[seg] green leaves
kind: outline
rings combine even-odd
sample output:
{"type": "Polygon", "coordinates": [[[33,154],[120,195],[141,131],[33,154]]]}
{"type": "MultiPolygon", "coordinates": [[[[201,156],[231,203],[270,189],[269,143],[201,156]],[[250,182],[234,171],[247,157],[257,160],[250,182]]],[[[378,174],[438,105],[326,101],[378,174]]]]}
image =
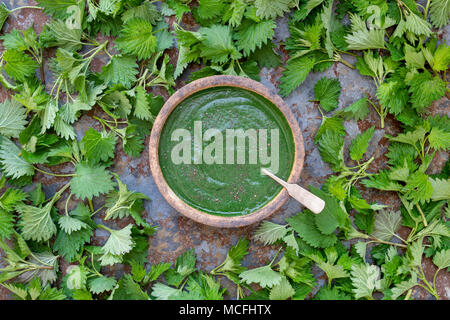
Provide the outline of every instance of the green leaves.
{"type": "Polygon", "coordinates": [[[114,230],[108,229],[110,236],[105,244],[102,248],[105,254],[117,255],[118,256],[122,255],[130,251],[133,246],[133,242],[131,238],[131,231],[132,225],[130,224],[124,228],[119,230],[114,230]]]}
{"type": "Polygon", "coordinates": [[[405,29],[415,34],[415,35],[419,35],[430,36],[431,34],[431,27],[429,23],[417,15],[413,13],[412,13],[406,17],[405,29]]]}
{"type": "Polygon", "coordinates": [[[363,132],[361,135],[359,135],[353,140],[351,145],[349,149],[351,159],[358,162],[361,160],[368,147],[370,141],[373,135],[375,127],[373,125],[372,127],[363,132]]]}
{"type": "Polygon", "coordinates": [[[283,277],[281,281],[276,285],[274,285],[270,292],[269,296],[270,300],[285,300],[290,298],[294,295],[296,291],[293,288],[289,281],[286,277],[283,277]]]}
{"type": "Polygon", "coordinates": [[[358,265],[352,265],[351,277],[353,288],[352,290],[355,295],[355,298],[372,298],[373,291],[380,288],[380,281],[379,279],[380,275],[380,271],[378,267],[374,265],[364,264],[358,265]]]}
{"type": "Polygon", "coordinates": [[[6,138],[2,138],[0,146],[0,165],[1,163],[3,173],[7,176],[13,178],[19,178],[25,176],[32,176],[34,173],[34,167],[29,163],[23,159],[20,155],[21,150],[10,140],[6,138]]]}
{"type": "Polygon", "coordinates": [[[150,105],[148,99],[148,95],[147,95],[143,86],[138,86],[135,88],[136,92],[136,101],[135,105],[134,114],[137,118],[144,120],[153,120],[154,118],[150,110],[150,105]]]}
{"type": "Polygon", "coordinates": [[[205,28],[199,29],[203,38],[201,50],[202,54],[205,58],[210,60],[214,63],[218,63],[223,64],[229,59],[237,59],[241,57],[241,55],[234,45],[232,39],[231,27],[225,26],[215,25],[205,28]]]}
{"type": "Polygon", "coordinates": [[[281,239],[287,234],[288,230],[285,226],[280,225],[267,221],[263,221],[256,231],[253,236],[255,240],[260,242],[265,245],[272,244],[281,239]]]}
{"type": "Polygon", "coordinates": [[[237,46],[239,50],[243,50],[244,55],[248,56],[252,52],[254,52],[257,48],[261,48],[263,44],[267,44],[269,40],[273,38],[276,25],[273,20],[264,20],[260,22],[256,23],[250,20],[246,20],[237,30],[235,37],[237,41],[237,46]]]}
{"type": "Polygon", "coordinates": [[[105,205],[107,209],[105,213],[105,220],[118,218],[122,218],[130,215],[134,218],[139,225],[144,223],[140,215],[143,210],[143,200],[148,200],[149,198],[145,195],[141,193],[137,192],[130,192],[125,184],[121,182],[116,174],[114,174],[117,181],[119,187],[118,191],[114,190],[108,193],[106,200],[105,205]]]}
{"type": "Polygon", "coordinates": [[[305,56],[300,58],[293,59],[288,61],[286,65],[286,69],[283,73],[280,79],[280,84],[279,86],[280,90],[280,94],[284,97],[288,95],[297,87],[305,81],[306,77],[313,68],[315,64],[315,60],[309,57],[305,56]]]}
{"type": "Polygon", "coordinates": [[[339,98],[341,87],[339,80],[330,78],[324,77],[317,81],[314,87],[315,100],[319,102],[323,109],[328,112],[333,110],[338,107],[339,98]]]}
{"type": "Polygon", "coordinates": [[[102,69],[100,76],[99,74],[100,79],[104,81],[106,85],[111,84],[122,84],[126,88],[130,88],[135,81],[138,73],[138,66],[136,62],[132,57],[119,55],[115,55],[102,69]]]}
{"type": "Polygon", "coordinates": [[[308,212],[304,212],[297,215],[293,217],[287,219],[287,221],[292,228],[296,231],[301,238],[313,247],[318,248],[324,248],[329,247],[335,244],[337,240],[336,236],[332,233],[328,234],[324,234],[320,231],[316,225],[314,214],[308,212]]]}
{"type": "Polygon", "coordinates": [[[112,291],[116,285],[117,281],[113,278],[109,277],[102,276],[104,277],[95,277],[88,280],[88,286],[90,291],[94,294],[99,294],[105,292],[112,291]]]}
{"type": "Polygon", "coordinates": [[[21,51],[11,49],[4,52],[2,57],[5,62],[4,70],[13,78],[19,81],[25,81],[25,79],[33,76],[35,71],[40,65],[28,55],[21,51]]]}
{"type": "Polygon", "coordinates": [[[433,263],[440,269],[444,269],[450,267],[450,249],[445,249],[447,250],[442,250],[436,253],[434,257],[433,258],[433,263]]]}
{"type": "Polygon", "coordinates": [[[8,17],[10,13],[10,11],[3,2],[2,4],[1,2],[0,7],[0,32],[2,28],[4,23],[8,17]]]}
{"type": "Polygon", "coordinates": [[[374,229],[372,235],[381,240],[386,241],[390,241],[396,234],[401,225],[402,218],[400,211],[391,211],[383,210],[376,214],[375,216],[374,229]]]}
{"type": "Polygon", "coordinates": [[[415,74],[409,82],[410,87],[409,91],[411,94],[411,102],[413,107],[419,110],[421,110],[428,106],[434,101],[440,98],[445,95],[446,86],[444,82],[438,77],[434,77],[428,72],[415,74]]]}
{"type": "Polygon", "coordinates": [[[20,219],[19,224],[22,229],[21,233],[25,240],[33,240],[41,242],[49,240],[56,232],[56,226],[50,216],[53,205],[53,202],[48,202],[45,206],[41,208],[28,205],[19,205],[16,209],[20,215],[20,219]]]}
{"type": "Polygon", "coordinates": [[[345,167],[343,151],[344,149],[344,140],[338,132],[334,131],[327,130],[320,138],[318,141],[320,154],[321,154],[322,160],[330,164],[330,167],[335,171],[339,171],[345,167]]]}
{"type": "Polygon", "coordinates": [[[18,102],[14,100],[10,100],[6,99],[4,102],[0,103],[0,134],[1,134],[7,137],[11,137],[18,138],[20,132],[25,128],[25,124],[27,124],[26,117],[26,109],[21,106],[18,102]]]}
{"type": "Polygon", "coordinates": [[[119,49],[124,53],[136,55],[139,59],[143,59],[150,58],[152,54],[156,51],[156,45],[157,41],[155,37],[152,32],[152,25],[146,20],[142,18],[134,18],[127,21],[122,30],[119,36],[116,40],[116,44],[119,49]]]}
{"type": "Polygon", "coordinates": [[[91,199],[95,196],[106,193],[113,189],[114,185],[113,181],[111,179],[111,173],[105,170],[104,166],[93,165],[89,165],[84,163],[80,163],[75,166],[75,175],[71,182],[71,190],[73,194],[82,200],[87,198],[91,199]]]}
{"type": "Polygon", "coordinates": [[[85,133],[84,137],[81,141],[81,148],[83,153],[86,157],[89,162],[94,164],[106,161],[114,157],[115,146],[116,142],[116,136],[111,133],[106,133],[105,131],[99,132],[92,128],[89,128],[85,133]]]}
{"type": "Polygon", "coordinates": [[[432,24],[437,28],[441,28],[445,26],[447,24],[450,17],[450,4],[449,0],[433,0],[431,2],[429,14],[432,24]]]}
{"type": "Polygon", "coordinates": [[[82,30],[75,28],[70,28],[61,20],[54,20],[49,22],[46,26],[48,27],[48,31],[43,32],[47,38],[47,46],[56,46],[64,49],[70,51],[77,51],[81,48],[82,44],[81,40],[82,30]],[[48,34],[44,33],[48,32],[48,34]]]}
{"type": "Polygon", "coordinates": [[[240,274],[242,281],[248,284],[255,283],[259,284],[260,286],[264,288],[268,287],[271,288],[276,285],[280,284],[283,278],[278,272],[273,271],[270,265],[265,266],[245,271],[240,274]]]}
{"type": "Polygon", "coordinates": [[[351,14],[350,18],[352,22],[352,34],[346,35],[345,39],[348,45],[348,49],[355,50],[360,50],[373,49],[384,48],[384,37],[385,31],[382,29],[377,29],[373,28],[371,29],[367,29],[364,22],[357,15],[351,14]]]}
{"type": "Polygon", "coordinates": [[[256,13],[259,17],[264,18],[274,18],[280,15],[282,15],[289,10],[292,6],[296,5],[296,2],[292,0],[280,0],[276,1],[264,0],[255,0],[256,13]]]}

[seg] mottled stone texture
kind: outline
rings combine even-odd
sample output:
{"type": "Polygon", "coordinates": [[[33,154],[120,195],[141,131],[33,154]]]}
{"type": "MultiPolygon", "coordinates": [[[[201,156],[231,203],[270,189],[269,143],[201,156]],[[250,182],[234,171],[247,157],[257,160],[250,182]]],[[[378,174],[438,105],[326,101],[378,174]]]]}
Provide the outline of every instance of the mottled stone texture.
{"type": "MultiPolygon", "coordinates": [[[[164,199],[158,190],[151,175],[148,163],[148,146],[138,158],[129,158],[119,146],[116,153],[113,171],[118,173],[123,182],[127,184],[130,190],[142,192],[151,198],[145,205],[148,222],[158,226],[158,230],[154,236],[149,239],[150,248],[148,254],[149,263],[157,263],[163,261],[175,261],[176,257],[187,249],[194,248],[198,258],[198,267],[205,270],[210,270],[223,261],[229,248],[242,237],[250,238],[257,225],[236,229],[221,229],[205,226],[194,222],[177,213],[164,199]]],[[[323,162],[313,140],[315,134],[321,124],[321,117],[313,102],[308,102],[314,98],[313,87],[317,80],[324,76],[340,79],[342,90],[338,108],[343,108],[367,94],[374,97],[375,87],[370,77],[361,76],[357,70],[353,70],[341,64],[334,64],[327,72],[309,74],[304,83],[285,99],[297,118],[305,140],[305,162],[299,183],[304,186],[313,185],[319,187],[332,172],[328,165],[323,162]]],[[[346,121],[345,126],[347,131],[346,144],[363,131],[375,124],[376,130],[369,147],[369,156],[375,157],[368,171],[374,172],[387,166],[384,154],[387,150],[388,142],[384,134],[395,134],[400,131],[398,122],[389,116],[386,120],[385,129],[381,129],[377,115],[373,110],[367,119],[358,122],[346,121]]],[[[36,32],[40,32],[48,18],[39,10],[25,9],[13,14],[4,27],[5,31],[13,28],[24,29],[33,25],[36,32]]],[[[263,246],[251,241],[250,253],[244,260],[244,266],[257,267],[271,260],[277,248],[273,246],[263,246]]],[[[367,199],[398,208],[399,202],[395,194],[368,190],[360,186],[363,194],[367,199]]],[[[283,68],[274,69],[263,68],[260,73],[262,83],[275,93],[283,68]]],[[[301,205],[290,199],[279,211],[274,213],[270,220],[277,223],[284,223],[284,219],[302,210],[301,205]]],[[[82,117],[75,125],[79,139],[90,126],[100,130],[101,126],[91,117],[95,114],[101,114],[101,109],[94,109],[82,117]]],[[[441,298],[450,300],[450,277],[446,271],[440,271],[436,281],[441,298]]],[[[64,180],[50,177],[37,173],[34,182],[42,182],[47,193],[51,195],[64,180]]],[[[287,18],[279,18],[274,41],[279,47],[280,42],[288,37],[287,18]]],[[[449,99],[445,97],[433,103],[430,109],[432,114],[449,113],[449,99]]],[[[448,154],[442,152],[437,154],[430,169],[433,173],[439,171],[448,158],[448,154]]],[[[17,0],[2,0],[10,9],[22,5],[34,5],[35,1],[17,0]]],[[[429,259],[424,259],[423,266],[428,279],[432,278],[436,268],[429,259]]],[[[430,295],[419,287],[415,287],[412,297],[416,299],[430,299],[430,295]]],[[[100,71],[107,56],[101,56],[93,61],[93,71],[100,71]]],[[[185,14],[181,26],[188,28],[195,28],[193,17],[185,14]]],[[[103,244],[107,235],[102,229],[96,231],[94,243],[103,244]]],[[[322,271],[316,267],[313,269],[321,286],[326,279],[322,271]]],[[[231,298],[235,296],[234,285],[225,279],[221,281],[229,290],[231,298]]],[[[449,43],[450,28],[446,27],[438,36],[449,43]]],[[[112,274],[120,274],[124,271],[122,265],[106,270],[112,274]]],[[[52,169],[56,172],[71,172],[71,166],[59,166],[52,169]]],[[[10,95],[4,88],[0,88],[0,102],[10,95]]],[[[174,48],[169,51],[172,63],[176,62],[177,52],[174,48]]],[[[184,85],[187,79],[186,73],[177,82],[178,88],[184,85]]],[[[0,287],[0,299],[9,298],[8,293],[0,287]]],[[[96,199],[93,205],[97,208],[102,205],[103,199],[96,199]]],[[[119,221],[116,226],[124,226],[131,221],[119,221]]],[[[280,51],[285,62],[287,57],[281,47],[280,51]]],[[[153,92],[164,95],[167,99],[167,93],[157,90],[153,92]]],[[[54,56],[54,51],[50,50],[45,57],[54,56]]],[[[62,273],[67,264],[60,263],[62,273]]],[[[200,66],[192,66],[190,70],[198,70],[200,66]]],[[[345,56],[347,60],[353,63],[352,57],[345,56]]],[[[114,52],[113,43],[107,46],[114,52]]],[[[115,226],[114,222],[107,221],[109,225],[115,226]]],[[[167,21],[172,24],[173,18],[167,21]]]]}

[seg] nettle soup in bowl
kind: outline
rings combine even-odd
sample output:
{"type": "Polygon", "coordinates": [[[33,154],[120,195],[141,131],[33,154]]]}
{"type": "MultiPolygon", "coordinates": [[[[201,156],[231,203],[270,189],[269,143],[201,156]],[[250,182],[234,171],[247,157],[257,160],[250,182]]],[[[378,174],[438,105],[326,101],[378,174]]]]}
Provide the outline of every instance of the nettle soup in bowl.
{"type": "Polygon", "coordinates": [[[303,138],[297,122],[290,109],[280,97],[272,93],[261,83],[243,77],[231,76],[213,76],[197,80],[181,88],[167,100],[154,122],[150,140],[150,162],[151,170],[157,186],[166,200],[180,213],[200,223],[218,227],[238,227],[257,222],[267,217],[279,208],[289,197],[286,191],[269,177],[261,173],[261,168],[265,168],[288,182],[297,182],[303,166],[304,152],[303,138]]]}

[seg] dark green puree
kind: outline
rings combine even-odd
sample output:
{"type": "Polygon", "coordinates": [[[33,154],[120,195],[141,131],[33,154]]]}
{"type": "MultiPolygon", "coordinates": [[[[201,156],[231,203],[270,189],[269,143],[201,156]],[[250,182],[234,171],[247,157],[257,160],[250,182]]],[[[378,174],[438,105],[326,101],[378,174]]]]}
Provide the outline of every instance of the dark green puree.
{"type": "MultiPolygon", "coordinates": [[[[279,129],[279,168],[277,174],[280,178],[287,180],[293,166],[295,147],[292,132],[285,117],[275,105],[260,95],[244,89],[229,87],[216,87],[197,92],[184,100],[175,108],[168,118],[163,128],[159,144],[159,159],[162,172],[169,186],[184,202],[197,209],[211,214],[232,216],[249,214],[261,208],[275,197],[281,191],[282,187],[259,171],[261,167],[269,167],[269,165],[262,165],[258,156],[257,164],[249,164],[249,157],[248,153],[249,139],[245,141],[246,153],[245,164],[226,164],[225,158],[226,138],[226,129],[267,129],[268,155],[272,151],[270,146],[272,137],[270,129],[279,129]],[[223,164],[194,164],[194,121],[202,121],[203,136],[208,129],[213,128],[220,130],[223,136],[223,164]],[[174,164],[171,157],[172,150],[182,140],[172,141],[172,133],[179,128],[189,130],[191,137],[191,164],[174,164]]],[[[203,142],[203,151],[215,138],[203,142]]],[[[233,139],[236,153],[237,139],[233,139]]]]}

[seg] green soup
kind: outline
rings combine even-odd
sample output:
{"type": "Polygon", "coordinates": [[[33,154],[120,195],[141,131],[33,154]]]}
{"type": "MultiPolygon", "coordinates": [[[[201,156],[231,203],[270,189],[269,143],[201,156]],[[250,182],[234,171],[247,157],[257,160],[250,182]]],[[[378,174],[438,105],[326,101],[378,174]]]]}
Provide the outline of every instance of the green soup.
{"type": "Polygon", "coordinates": [[[295,148],[292,132],[285,117],[275,105],[263,97],[253,92],[243,89],[231,87],[215,87],[195,93],[183,100],[172,112],[167,119],[162,131],[159,144],[159,161],[163,175],[171,189],[187,204],[206,213],[231,216],[249,214],[259,209],[269,202],[281,191],[282,187],[260,172],[261,167],[267,168],[283,179],[288,179],[293,165],[295,148]]]}

